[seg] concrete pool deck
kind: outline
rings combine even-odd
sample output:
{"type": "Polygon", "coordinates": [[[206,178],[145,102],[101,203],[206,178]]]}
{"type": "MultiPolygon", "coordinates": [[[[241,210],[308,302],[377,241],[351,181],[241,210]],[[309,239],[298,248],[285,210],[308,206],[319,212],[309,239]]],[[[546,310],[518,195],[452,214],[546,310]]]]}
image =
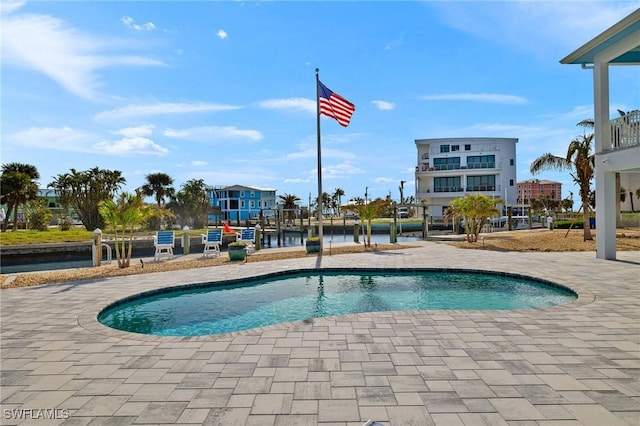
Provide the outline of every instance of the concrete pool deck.
{"type": "Polygon", "coordinates": [[[369,419],[390,425],[640,425],[640,252],[618,252],[618,261],[597,260],[594,253],[519,253],[461,249],[428,241],[420,247],[390,251],[231,264],[213,267],[5,290],[0,291],[2,424],[84,424],[361,425],[369,419]],[[269,272],[312,267],[445,267],[511,272],[549,280],[570,287],[581,296],[575,303],[538,310],[502,311],[421,311],[356,314],[277,325],[225,335],[184,338],[144,336],[112,330],[96,322],[96,314],[108,303],[139,292],[174,285],[253,276],[269,272]]]}

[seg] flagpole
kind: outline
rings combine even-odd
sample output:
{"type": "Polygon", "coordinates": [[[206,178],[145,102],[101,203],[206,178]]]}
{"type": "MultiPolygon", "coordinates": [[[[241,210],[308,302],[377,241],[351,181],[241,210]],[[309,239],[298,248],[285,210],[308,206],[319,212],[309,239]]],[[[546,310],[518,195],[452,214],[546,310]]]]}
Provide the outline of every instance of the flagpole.
{"type": "Polygon", "coordinates": [[[321,152],[320,114],[320,100],[319,68],[316,68],[316,88],[317,118],[317,170],[318,192],[318,235],[321,249],[320,253],[322,253],[323,241],[323,210],[322,175],[321,152]]]}

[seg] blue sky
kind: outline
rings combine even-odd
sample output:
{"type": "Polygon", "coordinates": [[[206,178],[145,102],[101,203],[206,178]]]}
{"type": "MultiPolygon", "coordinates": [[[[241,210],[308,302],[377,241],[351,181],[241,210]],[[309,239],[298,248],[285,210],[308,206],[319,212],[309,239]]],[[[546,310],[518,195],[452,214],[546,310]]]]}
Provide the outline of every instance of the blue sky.
{"type": "MultiPolygon", "coordinates": [[[[319,68],[321,82],[357,106],[348,128],[327,117],[321,119],[323,190],[345,189],[347,199],[363,195],[399,198],[398,184],[405,179],[405,195],[414,194],[415,139],[447,137],[517,137],[517,179],[529,179],[529,162],[544,153],[565,154],[569,141],[582,132],[575,123],[593,117],[592,71],[558,61],[639,7],[640,2],[240,2],[117,1],[109,2],[2,2],[2,73],[1,77],[2,129],[1,161],[35,164],[40,173],[43,188],[58,174],[95,167],[122,171],[130,191],[143,184],[147,173],[165,172],[174,178],[176,188],[189,179],[204,179],[208,185],[254,185],[296,195],[303,200],[317,196],[315,68],[319,68]]],[[[611,111],[638,109],[640,97],[640,72],[637,67],[616,67],[611,70],[611,111]]],[[[563,182],[563,196],[574,190],[569,174],[546,172],[536,177],[563,182]]]]}

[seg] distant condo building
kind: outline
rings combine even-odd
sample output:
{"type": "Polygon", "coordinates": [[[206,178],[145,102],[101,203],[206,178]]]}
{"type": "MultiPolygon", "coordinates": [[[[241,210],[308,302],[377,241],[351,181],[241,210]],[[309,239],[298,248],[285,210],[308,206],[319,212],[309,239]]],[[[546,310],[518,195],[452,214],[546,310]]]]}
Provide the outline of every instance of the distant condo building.
{"type": "Polygon", "coordinates": [[[562,184],[558,182],[546,180],[533,179],[522,181],[517,183],[517,197],[518,203],[528,203],[529,200],[537,200],[542,198],[546,198],[557,201],[561,201],[562,197],[562,184]]]}
{"type": "MultiPolygon", "coordinates": [[[[517,197],[516,188],[516,138],[496,138],[481,137],[477,138],[455,138],[421,139],[415,140],[417,151],[417,164],[415,172],[416,201],[426,206],[428,214],[435,218],[442,218],[453,199],[463,197],[467,194],[475,194],[479,193],[505,201],[508,206],[516,204],[517,197]]],[[[498,208],[506,207],[503,202],[498,208]]]]}

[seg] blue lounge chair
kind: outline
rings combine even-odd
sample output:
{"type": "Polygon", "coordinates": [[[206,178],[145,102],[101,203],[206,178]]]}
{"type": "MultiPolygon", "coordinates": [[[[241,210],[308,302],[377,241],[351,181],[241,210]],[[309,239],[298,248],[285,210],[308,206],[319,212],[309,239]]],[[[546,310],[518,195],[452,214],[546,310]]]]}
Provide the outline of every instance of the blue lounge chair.
{"type": "Polygon", "coordinates": [[[207,231],[207,234],[201,234],[202,240],[204,247],[203,251],[204,257],[208,257],[209,254],[213,254],[215,256],[220,256],[220,246],[222,243],[223,237],[223,233],[222,229],[212,229],[207,231]]]}
{"type": "Polygon", "coordinates": [[[255,252],[255,228],[243,228],[240,233],[236,233],[236,241],[244,241],[247,245],[246,249],[248,254],[255,252]]]}
{"type": "Polygon", "coordinates": [[[168,256],[169,260],[173,258],[173,249],[175,242],[174,231],[158,231],[154,237],[154,241],[155,251],[154,260],[159,261],[161,256],[168,256]]]}

